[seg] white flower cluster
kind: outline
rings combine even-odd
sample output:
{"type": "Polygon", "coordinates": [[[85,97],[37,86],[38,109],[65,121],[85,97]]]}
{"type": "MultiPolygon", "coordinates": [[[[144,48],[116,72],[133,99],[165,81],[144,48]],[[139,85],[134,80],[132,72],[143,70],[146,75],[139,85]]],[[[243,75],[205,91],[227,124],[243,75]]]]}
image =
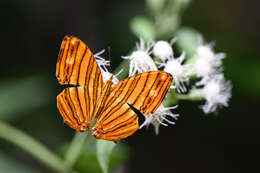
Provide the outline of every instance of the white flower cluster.
{"type": "MultiPolygon", "coordinates": [[[[169,73],[173,76],[173,82],[171,88],[174,88],[179,95],[183,95],[190,96],[199,95],[198,99],[205,99],[206,103],[200,108],[207,114],[216,111],[218,106],[228,106],[228,101],[231,96],[231,83],[225,80],[223,73],[222,59],[226,57],[224,53],[215,53],[213,50],[213,44],[202,45],[202,39],[200,39],[195,55],[187,60],[184,52],[178,57],[174,57],[174,52],[172,47],[176,39],[173,39],[169,42],[165,41],[149,42],[146,45],[141,38],[139,43],[137,43],[137,50],[132,52],[128,57],[127,55],[121,58],[129,60],[129,77],[135,74],[159,69],[169,73]],[[190,90],[186,89],[191,78],[198,81],[193,86],[189,86],[190,90]],[[155,63],[154,59],[160,61],[155,63]]],[[[139,127],[149,126],[151,123],[155,128],[156,135],[158,134],[160,125],[166,126],[169,124],[175,124],[172,120],[176,120],[179,114],[174,114],[170,111],[174,109],[178,106],[168,107],[160,105],[156,112],[145,116],[145,122],[139,127]]],[[[95,55],[102,72],[103,77],[105,81],[110,78],[112,74],[108,72],[105,66],[109,65],[109,62],[100,57],[101,52],[95,55]]],[[[113,82],[118,84],[118,79],[113,75],[113,82]]],[[[192,96],[191,100],[195,100],[192,96]]]]}
{"type": "MultiPolygon", "coordinates": [[[[137,47],[137,50],[127,57],[122,57],[125,59],[129,59],[130,63],[129,76],[133,75],[133,74],[147,71],[160,69],[169,73],[173,76],[174,81],[173,82],[172,88],[176,88],[177,93],[188,95],[193,92],[200,93],[207,102],[202,106],[202,110],[207,114],[216,111],[218,106],[228,106],[228,101],[231,96],[231,84],[229,81],[225,81],[222,71],[223,69],[222,64],[222,60],[226,55],[223,53],[215,53],[213,50],[213,44],[203,45],[201,38],[195,54],[188,62],[185,58],[185,53],[181,53],[180,57],[174,57],[174,52],[172,47],[176,39],[173,39],[170,43],[166,41],[158,41],[155,43],[149,43],[145,47],[144,41],[140,38],[140,43],[137,47]],[[189,92],[187,89],[188,82],[190,78],[197,79],[197,81],[194,86],[190,86],[191,90],[189,92]],[[152,60],[157,58],[161,59],[159,63],[152,60]]],[[[173,124],[173,122],[166,119],[166,116],[176,119],[178,115],[171,113],[171,110],[176,107],[165,108],[162,104],[155,113],[145,116],[146,120],[140,127],[146,126],[150,124],[154,125],[156,133],[158,133],[159,125],[168,125],[165,123],[173,124]]]]}
{"type": "Polygon", "coordinates": [[[206,113],[210,113],[215,111],[218,105],[219,106],[228,106],[228,100],[230,99],[231,95],[231,85],[230,81],[225,81],[223,74],[215,74],[217,75],[213,75],[212,78],[211,78],[206,81],[202,90],[204,94],[206,101],[205,105],[202,106],[203,111],[206,113]]]}
{"type": "MultiPolygon", "coordinates": [[[[186,70],[180,65],[184,58],[184,54],[179,57],[175,62],[173,55],[173,51],[172,47],[168,42],[164,41],[158,41],[157,43],[149,42],[146,46],[141,38],[140,42],[137,46],[137,50],[133,52],[128,56],[122,57],[123,59],[127,59],[130,61],[129,72],[129,76],[139,73],[148,71],[157,70],[163,66],[165,66],[166,72],[172,72],[172,67],[164,63],[168,60],[171,64],[179,69],[174,69],[174,73],[181,74],[186,70]],[[162,63],[159,63],[158,68],[155,62],[150,55],[161,57],[162,63]]],[[[178,114],[174,114],[170,111],[174,109],[178,106],[170,107],[165,107],[161,104],[155,112],[151,114],[145,115],[145,120],[140,127],[141,128],[145,126],[149,126],[151,123],[155,128],[155,134],[159,134],[159,125],[168,126],[167,124],[174,124],[174,122],[166,118],[177,119],[178,114]]],[[[174,79],[176,86],[177,90],[185,91],[185,87],[183,83],[184,79],[178,75],[172,75],[174,79]]],[[[175,39],[174,38],[171,42],[172,45],[175,41],[175,39]]]]}
{"type": "MultiPolygon", "coordinates": [[[[225,57],[225,53],[215,53],[213,50],[213,44],[209,44],[203,45],[201,40],[200,43],[193,58],[194,60],[192,66],[193,74],[200,80],[195,84],[197,88],[200,88],[202,93],[206,101],[205,105],[201,106],[205,114],[215,112],[218,106],[228,106],[228,101],[231,96],[231,89],[232,87],[230,81],[226,81],[222,72],[223,70],[222,61],[225,57]]],[[[191,92],[195,91],[193,89],[191,92]]]]}
{"type": "Polygon", "coordinates": [[[150,51],[153,45],[153,43],[151,42],[147,43],[147,45],[145,45],[144,41],[140,37],[140,44],[136,43],[137,50],[133,52],[130,56],[124,56],[121,58],[130,60],[129,75],[130,76],[134,75],[134,74],[143,72],[147,71],[158,70],[152,58],[150,57],[151,51],[150,51]]]}

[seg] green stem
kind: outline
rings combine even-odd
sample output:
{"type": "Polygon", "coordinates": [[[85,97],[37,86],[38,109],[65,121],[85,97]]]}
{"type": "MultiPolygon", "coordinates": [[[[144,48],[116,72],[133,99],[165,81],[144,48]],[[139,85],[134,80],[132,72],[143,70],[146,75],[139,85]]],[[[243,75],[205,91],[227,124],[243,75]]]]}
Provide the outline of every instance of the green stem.
{"type": "Polygon", "coordinates": [[[185,94],[176,94],[176,98],[180,100],[189,100],[196,101],[200,101],[205,99],[205,97],[204,93],[202,89],[195,89],[190,92],[191,93],[185,94]]]}
{"type": "Polygon", "coordinates": [[[65,164],[67,167],[67,171],[69,172],[76,161],[79,155],[84,144],[89,133],[90,132],[79,133],[81,132],[76,132],[74,136],[70,146],[66,154],[65,160],[65,164]]]}
{"type": "Polygon", "coordinates": [[[167,94],[163,102],[163,105],[166,107],[172,106],[178,104],[179,101],[177,97],[176,96],[176,92],[174,90],[170,90],[167,94]]]}
{"type": "Polygon", "coordinates": [[[114,71],[113,73],[114,75],[118,73],[123,69],[123,70],[120,74],[119,73],[117,77],[120,81],[121,80],[128,76],[129,66],[129,60],[125,60],[121,61],[121,62],[114,71]]]}
{"type": "Polygon", "coordinates": [[[58,172],[64,172],[66,171],[66,167],[62,160],[53,153],[50,151],[43,145],[34,139],[30,136],[6,123],[2,121],[0,121],[0,138],[12,143],[17,146],[21,148],[25,151],[29,153],[36,158],[48,166],[52,169],[58,172]]]}
{"type": "Polygon", "coordinates": [[[180,100],[190,100],[190,96],[186,94],[187,95],[183,94],[176,94],[176,97],[180,100]]]}

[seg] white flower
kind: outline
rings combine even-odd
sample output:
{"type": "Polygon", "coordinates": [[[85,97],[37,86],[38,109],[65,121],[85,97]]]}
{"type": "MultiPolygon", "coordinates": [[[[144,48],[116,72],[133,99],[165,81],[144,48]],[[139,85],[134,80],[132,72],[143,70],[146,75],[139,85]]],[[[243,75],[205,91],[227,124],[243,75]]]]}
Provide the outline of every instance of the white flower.
{"type": "Polygon", "coordinates": [[[153,60],[150,56],[151,52],[149,52],[152,46],[152,43],[149,43],[145,46],[144,42],[141,38],[140,40],[140,44],[137,44],[137,50],[135,51],[129,56],[122,57],[122,58],[131,60],[130,61],[129,74],[130,77],[136,73],[139,73],[153,70],[157,70],[157,68],[153,60]]]}
{"type": "Polygon", "coordinates": [[[184,60],[185,56],[185,53],[181,53],[183,54],[179,57],[177,58],[169,58],[169,59],[166,64],[164,63],[163,63],[159,66],[165,66],[164,71],[170,73],[173,77],[175,86],[177,90],[177,92],[181,93],[186,92],[186,88],[184,84],[184,83],[188,81],[188,77],[187,77],[190,73],[190,66],[189,64],[183,65],[182,64],[184,60]]]}
{"type": "Polygon", "coordinates": [[[111,78],[112,75],[112,82],[113,82],[112,86],[118,83],[119,81],[116,76],[117,75],[114,75],[111,73],[107,71],[102,71],[102,74],[104,82],[105,82],[111,78]]]}
{"type": "Polygon", "coordinates": [[[222,74],[218,74],[213,76],[205,83],[205,85],[203,89],[202,88],[206,101],[205,105],[202,106],[203,111],[207,114],[215,111],[218,106],[223,106],[227,107],[228,105],[228,103],[227,103],[231,96],[231,89],[232,87],[230,81],[225,81],[224,77],[222,74]]]}
{"type": "Polygon", "coordinates": [[[167,116],[171,117],[172,119],[177,120],[178,114],[174,114],[170,111],[177,107],[177,105],[172,107],[165,107],[161,104],[157,110],[153,113],[148,115],[145,115],[145,120],[141,126],[139,127],[140,129],[145,126],[149,126],[151,124],[153,125],[155,129],[155,132],[158,136],[159,132],[159,127],[160,125],[167,126],[169,125],[167,123],[171,124],[175,124],[176,123],[171,120],[167,119],[167,116]]]}
{"type": "MultiPolygon", "coordinates": [[[[198,46],[196,53],[197,55],[196,59],[193,65],[194,69],[195,72],[197,77],[201,77],[203,81],[202,83],[203,83],[205,79],[206,81],[210,76],[218,73],[222,71],[222,66],[221,68],[222,63],[222,59],[225,58],[225,54],[223,53],[219,53],[215,54],[213,50],[212,51],[213,47],[212,43],[207,45],[202,45],[198,46]]],[[[199,82],[197,85],[200,84],[199,82]]]]}
{"type": "Polygon", "coordinates": [[[106,83],[107,80],[111,79],[112,76],[112,82],[113,82],[112,86],[113,86],[119,82],[118,78],[117,77],[123,70],[122,68],[118,73],[114,75],[111,73],[106,69],[105,70],[102,68],[101,67],[101,71],[103,78],[104,83],[106,83]]]}
{"type": "Polygon", "coordinates": [[[169,58],[173,57],[174,53],[172,48],[172,44],[177,40],[175,39],[174,38],[171,42],[171,43],[166,42],[168,41],[163,41],[161,40],[156,42],[153,48],[153,54],[154,56],[158,56],[162,61],[163,62],[164,62],[169,58]]]}
{"type": "Polygon", "coordinates": [[[109,67],[110,65],[110,61],[106,60],[100,56],[100,55],[104,53],[105,50],[101,50],[101,51],[95,54],[94,53],[95,60],[96,58],[97,63],[100,68],[103,78],[104,83],[105,82],[111,78],[112,76],[112,79],[113,85],[118,83],[119,81],[116,76],[120,74],[122,71],[121,69],[118,74],[114,75],[108,71],[107,66],[109,67]]]}
{"type": "Polygon", "coordinates": [[[106,67],[106,66],[110,66],[110,61],[106,60],[100,56],[102,54],[106,51],[104,49],[99,52],[95,54],[94,53],[95,60],[96,58],[97,63],[99,66],[101,70],[102,72],[102,70],[107,71],[108,71],[106,67]]]}

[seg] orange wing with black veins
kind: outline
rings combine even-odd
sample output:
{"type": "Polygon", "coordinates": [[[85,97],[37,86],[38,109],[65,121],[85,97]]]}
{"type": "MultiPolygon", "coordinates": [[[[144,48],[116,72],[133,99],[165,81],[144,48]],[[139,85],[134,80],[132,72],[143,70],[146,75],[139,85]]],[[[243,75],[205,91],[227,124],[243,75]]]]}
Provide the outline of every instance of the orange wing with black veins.
{"type": "Polygon", "coordinates": [[[99,67],[92,53],[85,43],[76,37],[72,36],[65,36],[61,46],[56,68],[56,76],[60,84],[70,84],[75,86],[64,89],[57,97],[57,106],[66,124],[78,131],[85,131],[88,129],[91,122],[92,116],[93,111],[98,98],[101,94],[104,84],[101,72],[99,67]]]}
{"type": "Polygon", "coordinates": [[[168,73],[160,71],[151,71],[132,76],[121,81],[113,87],[110,95],[107,100],[104,112],[100,116],[96,124],[93,129],[93,134],[96,138],[114,141],[117,141],[123,138],[125,138],[133,134],[139,127],[138,122],[138,118],[134,111],[130,108],[129,104],[141,112],[142,114],[147,115],[151,113],[154,113],[159,106],[162,102],[171,84],[172,80],[172,76],[168,73]]]}

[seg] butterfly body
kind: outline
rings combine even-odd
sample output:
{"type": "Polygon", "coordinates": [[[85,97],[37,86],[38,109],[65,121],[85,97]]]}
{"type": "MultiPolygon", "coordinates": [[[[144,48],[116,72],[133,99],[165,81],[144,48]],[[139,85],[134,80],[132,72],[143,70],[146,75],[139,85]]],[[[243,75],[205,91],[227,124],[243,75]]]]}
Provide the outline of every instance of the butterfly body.
{"type": "Polygon", "coordinates": [[[57,106],[64,121],[64,122],[77,131],[84,132],[90,128],[92,119],[97,119],[92,129],[94,138],[115,141],[128,137],[139,129],[138,117],[132,107],[141,112],[142,114],[147,115],[154,113],[161,103],[167,92],[172,82],[172,76],[166,72],[158,71],[152,71],[138,74],[127,78],[114,85],[112,82],[112,77],[108,80],[104,82],[100,69],[93,55],[85,43],[76,37],[66,35],[62,43],[56,69],[56,75],[60,84],[71,84],[75,86],[64,89],[57,97],[57,106]]]}
{"type": "Polygon", "coordinates": [[[113,82],[112,83],[112,78],[110,78],[110,79],[106,81],[106,83],[102,89],[102,93],[100,97],[98,98],[97,103],[94,110],[93,117],[98,118],[102,111],[104,110],[108,96],[110,95],[111,89],[113,82]]]}

